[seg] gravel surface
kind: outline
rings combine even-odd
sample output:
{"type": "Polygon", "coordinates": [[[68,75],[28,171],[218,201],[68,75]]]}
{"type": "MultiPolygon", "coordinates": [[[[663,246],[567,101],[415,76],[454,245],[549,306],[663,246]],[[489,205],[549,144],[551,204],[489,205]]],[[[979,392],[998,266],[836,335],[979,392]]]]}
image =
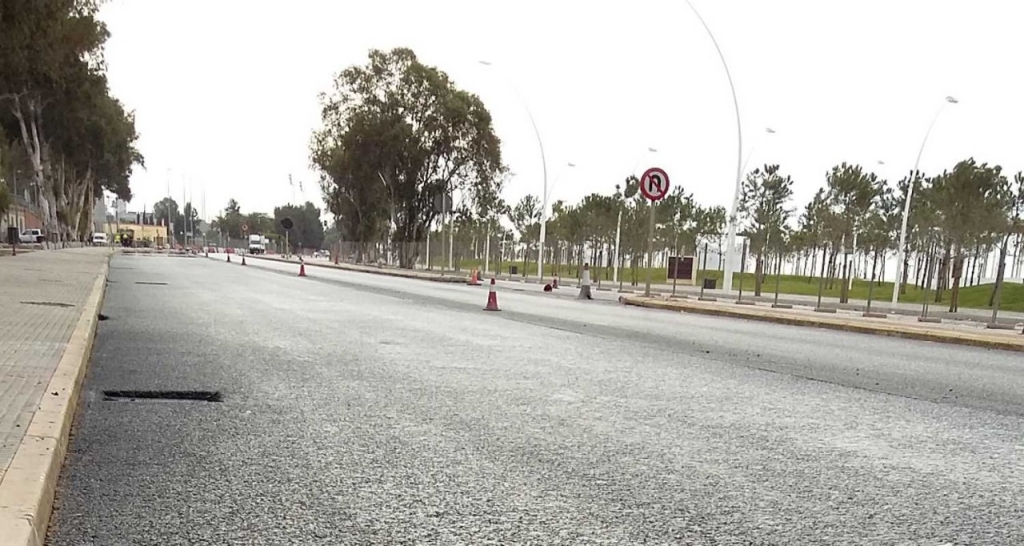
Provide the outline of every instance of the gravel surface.
{"type": "Polygon", "coordinates": [[[49,544],[1024,544],[1024,364],[1019,354],[640,309],[529,292],[500,292],[501,313],[483,313],[487,287],[465,287],[308,268],[309,279],[296,278],[293,265],[253,261],[247,268],[201,259],[115,257],[91,369],[62,479],[49,544]],[[224,402],[104,401],[102,390],[222,390],[224,402]]]}

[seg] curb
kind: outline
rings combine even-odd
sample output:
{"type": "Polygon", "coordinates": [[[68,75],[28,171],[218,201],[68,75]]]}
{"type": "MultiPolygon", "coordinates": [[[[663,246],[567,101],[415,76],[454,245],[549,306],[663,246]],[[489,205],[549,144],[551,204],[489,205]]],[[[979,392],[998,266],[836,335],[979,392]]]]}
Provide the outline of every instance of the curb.
{"type": "Polygon", "coordinates": [[[625,305],[657,309],[742,319],[805,327],[810,327],[925,341],[1013,351],[1024,352],[1024,335],[1020,341],[1009,339],[995,339],[971,333],[951,332],[939,332],[924,330],[900,328],[892,325],[854,324],[839,319],[815,318],[795,316],[787,316],[776,313],[771,314],[760,311],[753,311],[713,306],[696,305],[681,301],[665,301],[640,297],[620,297],[619,301],[625,305]]]}
{"type": "Polygon", "coordinates": [[[88,366],[98,321],[97,316],[104,300],[106,283],[109,271],[109,257],[83,307],[83,311],[52,376],[37,409],[0,485],[0,546],[44,546],[58,481],[69,443],[69,436],[86,370],[88,366]]]}
{"type": "MultiPolygon", "coordinates": [[[[309,261],[301,262],[309,266],[363,273],[433,282],[466,284],[467,276],[423,276],[412,273],[407,273],[399,270],[385,269],[375,269],[368,267],[353,267],[340,264],[326,263],[317,263],[309,261]]],[[[270,257],[245,254],[249,258],[253,258],[257,259],[298,265],[300,262],[270,257]]]]}

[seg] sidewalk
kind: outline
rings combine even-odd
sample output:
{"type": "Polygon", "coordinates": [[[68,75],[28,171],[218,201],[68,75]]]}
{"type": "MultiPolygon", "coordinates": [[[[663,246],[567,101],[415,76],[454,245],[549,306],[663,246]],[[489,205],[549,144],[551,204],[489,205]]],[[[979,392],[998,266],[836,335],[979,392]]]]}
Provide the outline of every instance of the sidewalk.
{"type": "Polygon", "coordinates": [[[41,543],[45,529],[76,403],[78,387],[88,358],[107,273],[110,251],[107,247],[36,251],[22,255],[0,257],[0,545],[41,543]]]}
{"type": "Polygon", "coordinates": [[[682,300],[635,296],[622,296],[619,301],[628,305],[682,312],[686,312],[785,324],[838,330],[921,340],[1017,351],[1024,351],[1024,336],[1020,332],[1021,326],[1017,324],[1015,330],[988,330],[983,323],[972,321],[946,321],[936,324],[918,322],[915,317],[891,314],[884,318],[865,318],[859,312],[840,310],[833,314],[815,312],[812,307],[797,306],[792,309],[774,309],[769,305],[759,303],[755,305],[738,305],[733,300],[709,301],[682,300]]]}

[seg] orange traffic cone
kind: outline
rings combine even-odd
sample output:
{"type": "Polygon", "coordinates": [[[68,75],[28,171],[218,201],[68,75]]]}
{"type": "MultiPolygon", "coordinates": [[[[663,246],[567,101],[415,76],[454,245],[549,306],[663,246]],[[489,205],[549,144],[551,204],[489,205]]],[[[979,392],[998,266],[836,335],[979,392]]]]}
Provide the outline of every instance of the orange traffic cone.
{"type": "Polygon", "coordinates": [[[244,266],[246,265],[245,255],[243,253],[242,258],[241,265],[244,266]]]}
{"type": "Polygon", "coordinates": [[[304,262],[300,262],[300,269],[298,275],[300,277],[305,277],[307,276],[305,271],[304,262]]]}
{"type": "Polygon", "coordinates": [[[490,284],[489,293],[487,303],[484,309],[486,311],[500,311],[497,301],[496,288],[495,280],[496,279],[492,278],[490,284]]]}
{"type": "Polygon", "coordinates": [[[473,268],[472,273],[467,282],[467,285],[476,286],[482,285],[479,281],[478,274],[478,270],[474,269],[473,268]]]}

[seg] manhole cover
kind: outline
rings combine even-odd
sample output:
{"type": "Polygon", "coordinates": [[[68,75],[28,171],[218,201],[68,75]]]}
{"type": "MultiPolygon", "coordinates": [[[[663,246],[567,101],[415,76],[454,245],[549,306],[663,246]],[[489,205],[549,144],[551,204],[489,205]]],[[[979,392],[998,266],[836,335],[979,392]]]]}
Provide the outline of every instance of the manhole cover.
{"type": "Polygon", "coordinates": [[[140,281],[136,281],[135,284],[140,285],[166,285],[169,283],[165,282],[160,282],[140,281]]]}
{"type": "Polygon", "coordinates": [[[71,304],[57,302],[35,301],[21,301],[20,304],[31,305],[44,306],[55,307],[68,308],[75,306],[71,304]]]}
{"type": "Polygon", "coordinates": [[[151,390],[106,390],[102,392],[106,400],[176,400],[218,402],[223,400],[222,394],[218,391],[209,391],[191,390],[183,391],[161,390],[149,391],[151,390]]]}

